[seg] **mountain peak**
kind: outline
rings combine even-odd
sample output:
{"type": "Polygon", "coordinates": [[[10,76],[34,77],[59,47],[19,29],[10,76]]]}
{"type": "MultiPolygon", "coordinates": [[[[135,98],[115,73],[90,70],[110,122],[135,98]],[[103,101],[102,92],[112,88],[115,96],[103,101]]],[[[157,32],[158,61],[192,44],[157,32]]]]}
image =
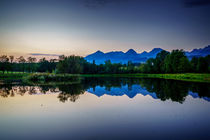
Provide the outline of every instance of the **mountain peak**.
{"type": "Polygon", "coordinates": [[[131,49],[130,49],[125,53],[128,54],[137,54],[135,50],[131,49]]]}
{"type": "Polygon", "coordinates": [[[209,45],[205,47],[204,50],[210,50],[210,45],[209,45]]]}
{"type": "Polygon", "coordinates": [[[99,50],[94,53],[96,54],[105,54],[101,51],[99,50]]]}
{"type": "Polygon", "coordinates": [[[206,56],[210,54],[210,45],[209,45],[205,47],[204,48],[194,49],[190,52],[186,52],[186,55],[190,56],[188,55],[195,56],[206,56]]]}
{"type": "Polygon", "coordinates": [[[154,50],[153,48],[151,52],[159,52],[163,50],[164,49],[158,48],[154,48],[154,50]]]}

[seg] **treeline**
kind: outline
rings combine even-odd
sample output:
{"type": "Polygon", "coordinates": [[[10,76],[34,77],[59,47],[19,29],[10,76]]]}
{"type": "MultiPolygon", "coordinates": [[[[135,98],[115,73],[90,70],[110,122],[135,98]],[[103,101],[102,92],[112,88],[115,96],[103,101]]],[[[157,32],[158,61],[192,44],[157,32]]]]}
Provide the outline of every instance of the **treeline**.
{"type": "Polygon", "coordinates": [[[203,73],[210,73],[210,55],[203,57],[195,57],[190,60],[186,57],[183,50],[174,50],[170,53],[166,51],[162,51],[157,54],[156,58],[147,59],[146,63],[133,63],[130,61],[126,64],[116,63],[112,63],[108,59],[104,64],[96,65],[94,60],[92,63],[87,62],[83,57],[77,56],[71,55],[73,56],[66,56],[62,55],[57,59],[46,60],[44,57],[37,62],[36,58],[28,57],[27,60],[22,56],[16,59],[15,63],[13,55],[8,57],[6,55],[0,56],[0,71],[7,72],[5,71],[24,72],[40,72],[59,73],[82,74],[112,74],[145,73],[184,73],[188,72],[203,73]]]}
{"type": "Polygon", "coordinates": [[[4,55],[0,56],[0,71],[4,72],[2,73],[9,72],[51,72],[55,71],[58,59],[54,59],[46,60],[46,58],[42,58],[37,61],[38,60],[34,57],[29,57],[26,59],[22,56],[19,57],[15,59],[14,56],[8,56],[4,55]]]}
{"type": "Polygon", "coordinates": [[[203,73],[209,73],[210,71],[210,55],[209,55],[205,57],[194,57],[190,60],[187,58],[183,50],[174,50],[170,53],[166,51],[162,51],[159,53],[157,55],[155,59],[152,58],[147,60],[146,63],[141,65],[140,68],[140,72],[145,73],[184,73],[188,72],[203,73]]]}

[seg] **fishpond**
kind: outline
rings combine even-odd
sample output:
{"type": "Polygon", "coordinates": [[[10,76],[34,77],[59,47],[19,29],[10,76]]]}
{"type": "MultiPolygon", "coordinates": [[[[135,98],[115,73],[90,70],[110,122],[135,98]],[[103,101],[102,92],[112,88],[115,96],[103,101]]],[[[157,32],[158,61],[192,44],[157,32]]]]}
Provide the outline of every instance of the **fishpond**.
{"type": "Polygon", "coordinates": [[[81,78],[77,83],[25,83],[21,81],[0,81],[0,140],[8,140],[12,139],[16,140],[47,139],[59,139],[84,140],[88,139],[93,140],[102,140],[106,139],[110,140],[121,139],[133,140],[138,139],[169,139],[199,140],[197,139],[210,140],[210,83],[204,83],[186,82],[180,81],[159,79],[137,78],[115,78],[101,77],[93,78],[81,78]]]}

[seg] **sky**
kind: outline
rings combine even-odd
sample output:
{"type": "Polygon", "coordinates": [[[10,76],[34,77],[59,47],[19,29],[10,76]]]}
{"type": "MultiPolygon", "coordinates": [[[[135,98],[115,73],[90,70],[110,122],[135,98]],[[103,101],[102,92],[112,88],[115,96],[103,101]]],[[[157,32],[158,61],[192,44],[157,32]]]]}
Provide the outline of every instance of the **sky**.
{"type": "Polygon", "coordinates": [[[174,49],[182,49],[189,51],[195,48],[202,48],[210,44],[210,0],[0,0],[0,54],[13,55],[17,56],[33,54],[33,53],[53,55],[76,55],[85,56],[98,50],[105,52],[114,51],[126,51],[131,48],[140,53],[144,51],[149,51],[155,48],[161,48],[170,51],[174,49]]]}

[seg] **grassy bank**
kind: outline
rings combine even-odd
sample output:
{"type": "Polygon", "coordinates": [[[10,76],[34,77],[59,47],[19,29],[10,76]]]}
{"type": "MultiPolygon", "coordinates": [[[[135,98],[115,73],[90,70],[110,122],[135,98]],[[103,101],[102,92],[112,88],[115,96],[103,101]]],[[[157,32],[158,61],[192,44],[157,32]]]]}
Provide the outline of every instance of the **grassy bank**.
{"type": "Polygon", "coordinates": [[[210,74],[200,74],[194,73],[176,74],[84,74],[80,75],[70,74],[55,74],[43,73],[39,74],[35,73],[34,74],[24,73],[4,73],[6,74],[0,73],[0,80],[14,79],[15,80],[17,79],[30,81],[35,82],[43,82],[41,83],[48,82],[64,82],[77,81],[80,76],[83,77],[124,77],[143,78],[156,78],[169,79],[185,81],[200,82],[205,82],[210,83],[210,74]]]}
{"type": "Polygon", "coordinates": [[[67,84],[71,84],[80,83],[81,77],[79,75],[73,74],[75,75],[69,74],[58,74],[42,73],[36,73],[34,74],[30,74],[24,77],[23,76],[23,80],[26,84],[27,83],[34,85],[56,85],[54,84],[58,85],[58,84],[62,85],[67,84]]]}
{"type": "Polygon", "coordinates": [[[29,73],[22,73],[18,72],[10,73],[12,72],[8,73],[4,73],[4,74],[0,72],[0,79],[3,80],[21,80],[25,77],[29,75],[29,73]]]}
{"type": "Polygon", "coordinates": [[[89,74],[85,74],[81,76],[88,77],[125,77],[142,78],[154,78],[169,79],[185,81],[200,82],[205,82],[210,83],[210,74],[206,74],[190,73],[187,73],[183,74],[91,74],[93,75],[89,74]]]}

